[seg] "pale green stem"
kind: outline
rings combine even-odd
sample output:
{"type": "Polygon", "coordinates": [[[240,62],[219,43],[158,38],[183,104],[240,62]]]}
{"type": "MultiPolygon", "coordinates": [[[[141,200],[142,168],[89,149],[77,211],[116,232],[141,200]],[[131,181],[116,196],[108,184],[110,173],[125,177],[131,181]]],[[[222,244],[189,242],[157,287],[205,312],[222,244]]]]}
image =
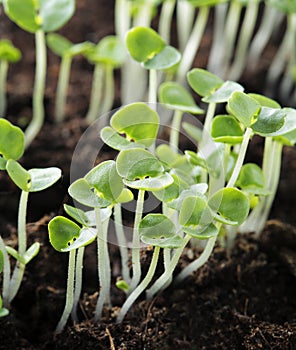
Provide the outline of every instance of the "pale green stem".
{"type": "MultiPolygon", "coordinates": [[[[27,211],[28,198],[29,192],[22,191],[19,204],[18,217],[18,252],[21,257],[25,254],[27,247],[26,219],[27,211]]],[[[20,287],[25,269],[25,265],[17,260],[12,276],[10,283],[10,288],[9,303],[13,300],[17,293],[20,287]]]]}
{"type": "Polygon", "coordinates": [[[103,310],[104,305],[110,305],[110,287],[111,275],[109,255],[108,250],[107,233],[108,223],[102,224],[101,219],[101,214],[99,208],[95,208],[96,221],[97,231],[97,243],[98,265],[98,269],[100,285],[100,293],[98,299],[94,318],[94,322],[99,322],[101,318],[103,310]]]}
{"type": "Polygon", "coordinates": [[[182,111],[178,110],[177,109],[174,113],[171,126],[170,139],[170,146],[173,151],[178,152],[179,142],[179,137],[180,129],[183,113],[182,111]]]}
{"type": "Polygon", "coordinates": [[[157,79],[157,71],[154,69],[150,69],[149,72],[149,88],[148,103],[150,103],[154,105],[156,105],[157,101],[157,84],[158,86],[157,79]]]}
{"type": "Polygon", "coordinates": [[[155,246],[152,258],[147,274],[140,284],[137,287],[129,296],[123,305],[117,318],[116,323],[121,323],[123,320],[126,314],[130,308],[143,291],[145,290],[151,281],[154,275],[156,268],[158,260],[160,249],[160,247],[155,246]]]}
{"type": "Polygon", "coordinates": [[[96,120],[99,117],[100,113],[100,108],[102,101],[103,86],[104,68],[101,64],[95,64],[94,70],[93,77],[91,92],[89,108],[88,112],[86,116],[86,120],[89,124],[96,120]]]}
{"type": "Polygon", "coordinates": [[[130,273],[128,263],[129,260],[128,255],[128,251],[126,239],[125,235],[122,220],[122,216],[121,205],[122,204],[118,203],[114,205],[114,219],[115,231],[117,238],[119,248],[120,252],[121,260],[122,274],[123,280],[129,284],[130,282],[130,273]]]}
{"type": "Polygon", "coordinates": [[[205,247],[202,253],[196,260],[192,262],[181,271],[177,276],[175,280],[175,281],[178,285],[180,283],[192,273],[198,269],[205,264],[208,260],[214,248],[217,237],[218,236],[214,236],[214,237],[209,238],[205,247]]]}
{"type": "Polygon", "coordinates": [[[186,74],[190,69],[192,65],[200,44],[206,25],[208,19],[209,13],[209,7],[205,6],[200,8],[193,28],[184,51],[177,73],[177,81],[182,84],[184,84],[186,80],[186,74]]]}
{"type": "Polygon", "coordinates": [[[6,111],[7,100],[6,97],[6,87],[7,77],[8,67],[9,65],[7,60],[0,60],[0,117],[4,117],[4,115],[6,111]]]}
{"type": "Polygon", "coordinates": [[[291,28],[293,21],[292,22],[293,15],[289,14],[287,17],[287,28],[283,39],[280,46],[277,51],[277,52],[269,68],[267,76],[267,93],[270,94],[272,93],[275,85],[280,76],[285,69],[291,50],[294,46],[295,37],[295,33],[291,28]]]}
{"type": "Polygon", "coordinates": [[[146,27],[150,27],[153,12],[154,2],[155,1],[147,0],[141,5],[137,14],[134,18],[133,23],[133,27],[140,26],[146,27]]]}
{"type": "Polygon", "coordinates": [[[269,6],[265,6],[263,16],[260,23],[260,26],[253,39],[250,48],[248,62],[249,60],[249,65],[251,69],[256,69],[259,59],[271,36],[274,29],[274,24],[276,17],[281,14],[273,7],[269,6]]]}
{"type": "Polygon", "coordinates": [[[82,281],[83,261],[85,247],[81,247],[77,249],[76,257],[75,278],[75,283],[74,296],[73,305],[71,313],[72,320],[76,322],[78,322],[78,318],[77,311],[79,301],[82,289],[82,281]]]}
{"type": "Polygon", "coordinates": [[[75,266],[75,262],[76,252],[77,251],[73,250],[69,252],[68,273],[67,283],[66,300],[65,307],[61,318],[56,328],[55,333],[56,334],[61,333],[66,325],[66,324],[71,312],[73,306],[74,296],[74,286],[75,266]]]}
{"type": "Polygon", "coordinates": [[[69,83],[70,72],[72,60],[71,56],[66,55],[62,57],[60,68],[58,81],[57,88],[55,104],[55,121],[58,123],[62,122],[64,119],[65,108],[67,95],[67,91],[69,83]]]}
{"type": "Polygon", "coordinates": [[[100,112],[102,114],[108,112],[112,109],[114,102],[114,81],[113,66],[108,64],[105,67],[105,88],[104,90],[105,92],[102,104],[102,108],[100,112]]]}
{"type": "Polygon", "coordinates": [[[219,68],[220,64],[221,56],[223,52],[224,38],[223,36],[226,16],[228,7],[228,3],[223,3],[215,6],[214,11],[215,11],[214,22],[214,27],[213,40],[212,44],[209,58],[207,68],[211,73],[219,74],[219,68]]]}
{"type": "MultiPolygon", "coordinates": [[[[163,249],[164,263],[164,269],[166,270],[168,269],[170,265],[171,255],[171,249],[167,248],[165,248],[163,249]]],[[[171,275],[164,285],[162,286],[161,290],[164,290],[171,284],[173,277],[172,273],[171,275]]]]}
{"type": "Polygon", "coordinates": [[[242,4],[238,0],[233,0],[230,5],[227,18],[226,20],[224,37],[223,44],[223,55],[220,61],[219,77],[220,75],[223,79],[225,77],[229,67],[231,58],[233,54],[233,52],[236,36],[238,32],[239,21],[242,8],[242,4]]]}
{"type": "Polygon", "coordinates": [[[155,294],[162,290],[167,283],[171,278],[184,249],[190,240],[192,238],[188,235],[186,235],[183,240],[183,244],[180,248],[176,249],[172,258],[169,264],[163,273],[146,292],[146,296],[147,300],[151,300],[155,294]]]}
{"type": "Polygon", "coordinates": [[[273,165],[271,170],[270,168],[270,174],[272,174],[271,179],[269,186],[269,188],[271,192],[271,194],[266,197],[265,205],[263,209],[262,214],[259,219],[259,222],[256,228],[256,237],[259,238],[260,233],[261,233],[268,218],[276,193],[277,190],[280,177],[281,163],[282,149],[283,145],[281,143],[274,141],[273,144],[273,165]]]}
{"type": "Polygon", "coordinates": [[[239,79],[244,69],[246,63],[247,53],[248,47],[256,24],[256,20],[258,15],[259,4],[259,0],[255,0],[257,1],[252,1],[248,3],[245,14],[243,22],[241,26],[240,34],[238,43],[236,48],[234,60],[229,74],[229,79],[235,81],[239,79]]]}
{"type": "Polygon", "coordinates": [[[139,190],[138,192],[138,196],[135,216],[133,234],[132,260],[133,274],[129,290],[130,294],[137,286],[141,278],[141,274],[140,253],[140,248],[139,225],[142,217],[144,201],[145,190],[139,190]]]}
{"type": "Polygon", "coordinates": [[[243,139],[238,156],[237,160],[234,167],[232,174],[229,181],[227,185],[227,187],[232,187],[234,186],[236,182],[243,164],[245,157],[249,141],[252,134],[252,130],[251,128],[247,128],[244,135],[243,139]]]}
{"type": "Polygon", "coordinates": [[[177,26],[178,38],[179,48],[181,52],[183,52],[185,48],[192,30],[193,24],[194,19],[195,9],[190,3],[186,1],[182,1],[178,0],[177,3],[177,26]]]}
{"type": "Polygon", "coordinates": [[[115,29],[116,35],[118,35],[124,43],[126,33],[129,29],[131,20],[130,15],[130,4],[129,0],[116,0],[115,5],[115,29]]]}
{"type": "Polygon", "coordinates": [[[10,276],[11,272],[10,263],[9,257],[5,247],[5,244],[0,234],[0,251],[2,251],[4,263],[3,270],[2,285],[2,287],[3,306],[7,308],[9,305],[10,283],[10,276]]]}
{"type": "Polygon", "coordinates": [[[162,5],[159,22],[158,32],[160,36],[164,39],[164,40],[168,45],[170,42],[170,33],[173,15],[176,2],[176,0],[166,0],[162,5]]]}
{"type": "Polygon", "coordinates": [[[42,127],[44,122],[44,97],[46,74],[47,64],[46,51],[45,34],[42,30],[38,30],[35,34],[36,50],[36,64],[35,77],[33,97],[33,115],[32,119],[25,132],[25,147],[27,148],[31,143],[37,135],[42,127]]]}
{"type": "MultiPolygon", "coordinates": [[[[212,142],[212,139],[210,135],[211,133],[211,126],[212,122],[215,112],[216,107],[216,103],[209,103],[206,116],[205,119],[204,126],[202,134],[202,138],[200,144],[198,144],[198,151],[204,159],[206,159],[206,155],[202,153],[206,153],[207,145],[209,141],[212,142]]],[[[207,170],[203,169],[202,168],[201,178],[201,182],[205,182],[206,184],[208,181],[208,177],[207,170]]]]}
{"type": "Polygon", "coordinates": [[[216,103],[212,102],[210,102],[208,107],[203,129],[202,138],[201,142],[200,149],[202,152],[202,147],[206,145],[209,139],[211,140],[211,128],[212,122],[215,112],[216,107],[216,103]]]}
{"type": "Polygon", "coordinates": [[[288,60],[284,74],[280,86],[280,93],[283,100],[288,101],[290,100],[289,95],[295,85],[295,81],[293,79],[293,69],[295,69],[296,65],[296,14],[289,16],[289,24],[288,22],[289,28],[288,29],[291,40],[290,38],[290,44],[289,51],[288,60]]]}

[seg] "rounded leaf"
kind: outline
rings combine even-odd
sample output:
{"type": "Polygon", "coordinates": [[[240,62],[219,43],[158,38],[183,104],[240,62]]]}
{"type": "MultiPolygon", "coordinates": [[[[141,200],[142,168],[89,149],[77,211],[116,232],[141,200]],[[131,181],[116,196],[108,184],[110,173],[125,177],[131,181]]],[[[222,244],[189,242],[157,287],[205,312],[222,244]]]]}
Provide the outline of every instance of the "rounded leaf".
{"type": "Polygon", "coordinates": [[[116,162],[118,174],[125,179],[130,181],[143,179],[146,177],[155,177],[160,175],[163,173],[164,169],[162,165],[158,159],[151,153],[146,150],[139,148],[132,149],[122,150],[119,154],[116,162]]]}
{"type": "Polygon", "coordinates": [[[10,62],[18,62],[21,58],[21,51],[14,46],[11,42],[11,41],[6,39],[2,39],[1,41],[0,39],[0,60],[2,60],[10,62]]]}
{"type": "Polygon", "coordinates": [[[246,127],[248,127],[255,123],[261,108],[260,104],[257,100],[242,92],[238,91],[233,93],[228,102],[227,108],[230,113],[234,116],[246,127]]]}
{"type": "Polygon", "coordinates": [[[31,180],[31,186],[29,192],[36,192],[41,191],[48,188],[58,181],[61,177],[62,174],[60,169],[55,167],[48,167],[50,168],[38,169],[31,169],[27,172],[30,174],[31,180]]]}
{"type": "Polygon", "coordinates": [[[228,0],[187,0],[192,6],[196,7],[209,6],[213,6],[230,1],[228,0]]]}
{"type": "Polygon", "coordinates": [[[164,82],[159,88],[159,101],[164,104],[169,108],[191,113],[196,114],[201,114],[205,112],[202,109],[198,107],[190,93],[181,85],[177,83],[173,82],[164,82]]]}
{"type": "MultiPolygon", "coordinates": [[[[250,207],[249,200],[247,196],[241,191],[235,188],[223,188],[215,193],[210,199],[208,203],[211,209],[216,212],[224,218],[230,221],[234,225],[239,225],[243,223],[246,219],[248,215],[250,207]]],[[[215,216],[216,220],[220,221],[219,220],[219,216],[215,216]]]]}
{"type": "Polygon", "coordinates": [[[226,81],[215,91],[211,94],[203,98],[202,101],[209,103],[220,103],[227,102],[231,96],[234,92],[238,91],[242,92],[244,89],[241,85],[235,82],[231,81],[226,81]]]}
{"type": "Polygon", "coordinates": [[[116,36],[110,36],[105,37],[91,50],[87,54],[87,58],[91,61],[97,63],[107,64],[116,67],[120,67],[124,62],[126,58],[126,53],[125,48],[120,38],[116,36]]]}
{"type": "Polygon", "coordinates": [[[183,241],[181,237],[176,234],[176,229],[174,224],[169,218],[162,214],[147,214],[141,221],[139,225],[139,232],[141,240],[145,243],[149,245],[157,246],[161,248],[177,248],[182,246],[183,241]]]}
{"type": "Polygon", "coordinates": [[[72,47],[73,43],[61,35],[56,33],[49,33],[46,38],[47,44],[50,49],[57,55],[62,57],[63,56],[68,52],[71,47],[72,47]]]}
{"type": "Polygon", "coordinates": [[[268,0],[268,4],[285,13],[296,13],[296,4],[294,0],[268,0]]]}
{"type": "Polygon", "coordinates": [[[148,60],[143,63],[142,64],[144,68],[149,69],[160,70],[164,70],[172,67],[176,65],[181,59],[181,55],[179,51],[173,47],[168,45],[167,45],[158,53],[151,59],[148,60]]]}
{"type": "Polygon", "coordinates": [[[154,177],[149,177],[142,180],[128,181],[130,180],[124,180],[125,185],[132,188],[136,189],[140,189],[150,191],[157,191],[165,188],[173,183],[173,179],[171,175],[167,173],[154,177]]]}
{"type": "Polygon", "coordinates": [[[120,151],[120,150],[137,147],[138,148],[145,148],[145,145],[131,141],[128,140],[124,137],[118,134],[113,128],[109,127],[105,127],[101,130],[100,135],[105,144],[112,148],[120,151]]]}
{"type": "Polygon", "coordinates": [[[223,80],[221,79],[217,76],[203,69],[199,68],[193,68],[187,75],[187,79],[189,84],[194,91],[198,94],[203,97],[210,95],[223,84],[223,80]]]}
{"type": "Polygon", "coordinates": [[[79,233],[79,237],[75,239],[73,239],[67,247],[62,249],[62,252],[67,252],[86,246],[90,244],[96,239],[97,235],[97,230],[93,228],[85,227],[81,229],[79,233]]]}
{"type": "Polygon", "coordinates": [[[64,209],[67,214],[72,218],[82,225],[85,226],[91,226],[91,223],[88,217],[84,211],[78,208],[74,207],[70,205],[64,204],[64,209]]]}
{"type": "Polygon", "coordinates": [[[23,155],[24,149],[24,134],[20,128],[13,125],[8,121],[6,119],[0,118],[0,154],[7,160],[12,159],[17,160],[23,155]]]}
{"type": "Polygon", "coordinates": [[[95,189],[91,187],[89,183],[83,178],[81,178],[72,183],[69,188],[68,191],[71,197],[76,200],[80,203],[87,206],[91,207],[96,208],[96,207],[103,208],[107,207],[112,204],[112,201],[102,198],[99,195],[95,189]]]}
{"type": "Polygon", "coordinates": [[[126,45],[129,52],[133,59],[139,62],[145,62],[151,59],[163,49],[166,45],[165,41],[161,38],[157,32],[150,28],[144,27],[134,27],[127,32],[126,41],[126,45]]]}
{"type": "Polygon", "coordinates": [[[48,226],[50,243],[52,244],[53,248],[60,252],[61,252],[74,242],[79,236],[80,228],[77,224],[70,220],[66,218],[61,216],[57,216],[50,221],[48,226]]]}
{"type": "Polygon", "coordinates": [[[243,165],[239,174],[239,176],[236,182],[236,185],[246,192],[254,194],[268,194],[268,191],[265,190],[265,181],[264,176],[262,170],[257,164],[252,163],[248,163],[244,165],[243,165]]]}
{"type": "Polygon", "coordinates": [[[14,183],[22,190],[28,192],[30,192],[31,187],[32,183],[31,177],[28,171],[22,167],[19,163],[14,160],[11,159],[7,161],[6,168],[8,174],[14,183]]]}
{"type": "Polygon", "coordinates": [[[213,216],[207,203],[205,199],[199,196],[189,196],[184,199],[180,210],[179,221],[182,226],[190,227],[195,229],[196,227],[201,228],[209,225],[213,220],[213,216]]]}
{"type": "Polygon", "coordinates": [[[63,25],[67,23],[70,18],[72,17],[75,11],[75,0],[39,0],[39,15],[41,19],[42,26],[42,30],[46,32],[55,31],[62,27],[63,25]]]}
{"type": "Polygon", "coordinates": [[[264,136],[274,135],[274,133],[280,130],[283,126],[285,122],[285,118],[286,114],[284,110],[265,107],[262,107],[262,108],[258,116],[256,121],[251,127],[254,132],[255,133],[264,136]]]}
{"type": "Polygon", "coordinates": [[[152,145],[156,138],[159,126],[159,118],[158,114],[145,103],[140,102],[138,103],[134,103],[126,106],[117,111],[112,117],[110,123],[113,128],[120,134],[125,134],[128,141],[134,141],[138,143],[142,144],[148,147],[152,145]]]}
{"type": "Polygon", "coordinates": [[[272,99],[267,97],[263,95],[253,93],[249,93],[248,95],[258,101],[262,107],[277,108],[281,108],[280,104],[272,99]]]}
{"type": "Polygon", "coordinates": [[[110,202],[115,202],[116,198],[120,195],[122,191],[124,186],[122,180],[117,171],[115,161],[109,160],[101,163],[95,167],[84,176],[85,179],[91,187],[96,189],[98,194],[103,198],[112,201],[110,202]]]}
{"type": "Polygon", "coordinates": [[[212,137],[215,142],[220,142],[224,143],[233,144],[241,143],[243,139],[244,132],[239,122],[233,117],[229,115],[219,115],[214,118],[212,123],[212,127],[211,134],[212,137]]]}

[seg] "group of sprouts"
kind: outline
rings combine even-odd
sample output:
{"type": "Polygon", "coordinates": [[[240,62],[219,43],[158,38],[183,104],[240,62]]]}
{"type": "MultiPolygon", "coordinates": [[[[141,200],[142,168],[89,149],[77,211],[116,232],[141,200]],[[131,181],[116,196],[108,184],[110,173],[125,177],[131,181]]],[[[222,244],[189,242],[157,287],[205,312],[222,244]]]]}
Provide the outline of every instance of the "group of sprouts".
{"type": "MultiPolygon", "coordinates": [[[[18,249],[7,247],[0,235],[0,269],[3,285],[0,300],[0,317],[5,315],[20,286],[26,265],[39,251],[39,242],[27,248],[26,237],[26,210],[29,193],[43,190],[58,181],[62,172],[56,168],[25,170],[18,161],[39,131],[43,123],[44,115],[43,103],[46,67],[46,44],[61,60],[55,106],[55,119],[57,123],[63,122],[72,60],[77,55],[83,55],[95,66],[87,120],[90,124],[99,116],[112,109],[114,102],[114,69],[121,67],[122,107],[112,114],[109,125],[102,128],[97,136],[109,147],[117,152],[116,158],[101,162],[71,184],[68,191],[75,205],[64,204],[65,216],[56,216],[48,223],[49,241],[57,251],[69,254],[66,301],[64,310],[55,332],[62,332],[70,316],[75,323],[79,321],[78,307],[83,287],[83,268],[85,247],[96,243],[99,290],[93,321],[99,322],[107,309],[112,307],[111,288],[114,275],[110,262],[109,247],[112,218],[121,262],[121,271],[115,284],[127,298],[117,314],[117,323],[121,323],[139,296],[145,292],[148,301],[174,282],[179,283],[207,262],[217,241],[231,248],[237,232],[254,232],[258,239],[268,217],[279,181],[283,145],[292,146],[296,143],[296,110],[290,107],[283,108],[273,99],[254,93],[247,93],[242,85],[237,82],[247,64],[255,65],[280,22],[277,17],[276,25],[269,20],[279,8],[288,21],[283,43],[274,59],[282,64],[271,63],[268,75],[271,87],[285,70],[282,86],[287,96],[292,93],[296,57],[289,50],[295,51],[295,7],[291,1],[265,0],[262,22],[255,31],[260,0],[167,0],[163,1],[115,0],[115,35],[106,36],[97,44],[86,42],[75,44],[54,31],[62,27],[74,14],[75,0],[21,1],[3,0],[5,13],[22,28],[36,35],[36,71],[33,101],[33,117],[24,134],[21,130],[4,119],[0,119],[0,167],[21,190],[18,219],[18,249]],[[208,64],[209,69],[191,68],[207,25],[212,6],[215,12],[213,42],[208,64]],[[264,138],[264,150],[262,166],[245,162],[249,142],[255,134],[264,138]],[[203,248],[202,252],[173,278],[182,253],[191,245],[203,248]],[[147,192],[158,201],[161,209],[144,214],[144,205],[147,192]],[[191,123],[183,121],[183,114],[205,115],[203,130],[191,123]],[[171,26],[175,9],[176,13],[179,50],[170,45],[171,26]],[[136,207],[132,223],[125,224],[130,218],[124,217],[122,207],[135,199],[136,207]],[[145,276],[141,264],[141,252],[146,249],[153,252],[145,276]],[[160,3],[159,33],[149,27],[160,3]],[[182,143],[181,134],[186,134],[195,146],[187,149],[182,143]],[[170,117],[170,122],[164,128],[160,105],[170,117]],[[155,276],[160,257],[163,257],[162,271],[155,276]],[[16,260],[12,275],[9,254],[16,260]],[[127,237],[127,226],[132,228],[132,240],[127,237]],[[197,98],[202,101],[202,108],[195,102],[197,98]]],[[[21,53],[6,40],[0,44],[0,60],[5,61],[0,71],[7,72],[7,62],[14,62],[20,59],[21,53]]],[[[1,81],[0,111],[5,114],[5,80],[1,81]]]]}

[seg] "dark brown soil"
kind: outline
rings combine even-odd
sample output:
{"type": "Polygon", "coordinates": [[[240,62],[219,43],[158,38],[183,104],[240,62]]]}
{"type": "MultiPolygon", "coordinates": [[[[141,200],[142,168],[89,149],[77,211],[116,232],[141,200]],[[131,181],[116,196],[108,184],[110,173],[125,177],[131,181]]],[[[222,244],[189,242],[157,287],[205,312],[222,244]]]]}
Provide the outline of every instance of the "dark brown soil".
{"type": "MultiPolygon", "coordinates": [[[[122,294],[116,290],[112,292],[114,309],[106,311],[102,321],[98,326],[91,323],[98,290],[96,266],[95,248],[89,246],[86,250],[84,277],[84,295],[79,311],[81,322],[73,325],[70,321],[66,330],[54,338],[53,333],[64,306],[67,264],[67,254],[56,253],[48,242],[47,224],[51,215],[62,214],[62,203],[68,202],[67,188],[70,181],[70,167],[74,149],[80,137],[86,129],[84,118],[88,106],[93,67],[80,56],[73,61],[65,122],[57,127],[53,122],[53,107],[60,60],[49,52],[47,83],[45,100],[46,120],[44,127],[21,161],[26,168],[52,166],[59,166],[63,171],[63,179],[52,188],[40,194],[31,194],[27,221],[36,223],[28,225],[29,242],[40,241],[41,252],[28,267],[21,289],[11,306],[10,316],[0,319],[0,349],[6,350],[19,349],[132,349],[235,349],[274,349],[283,350],[296,348],[296,313],[295,252],[295,229],[291,226],[275,221],[269,223],[259,243],[250,236],[238,237],[234,250],[228,251],[218,246],[207,264],[180,286],[172,286],[148,304],[143,298],[131,309],[122,325],[116,325],[114,321],[118,310],[124,299],[122,294]]],[[[31,114],[31,97],[34,73],[34,36],[19,29],[1,13],[0,18],[1,38],[8,38],[24,52],[22,61],[10,67],[8,79],[8,119],[25,128],[31,114]]],[[[113,14],[114,0],[78,0],[75,16],[60,32],[75,43],[89,40],[96,43],[107,34],[113,34],[113,14]]],[[[296,153],[295,148],[284,148],[281,182],[271,217],[295,225],[295,187],[296,153]]],[[[0,173],[0,227],[2,235],[12,243],[16,241],[15,229],[19,192],[5,175],[0,173]]],[[[259,70],[252,75],[245,73],[242,80],[248,91],[261,92],[270,56],[275,49],[271,46],[262,61],[259,70]]],[[[211,40],[211,32],[208,28],[202,43],[198,65],[205,67],[211,40]]],[[[254,138],[251,144],[252,161],[261,162],[262,141],[254,138]]],[[[118,253],[115,247],[110,246],[115,272],[118,253]]],[[[191,261],[185,253],[178,269],[191,261]]],[[[114,107],[119,106],[119,85],[117,80],[116,100],[114,107]]],[[[103,156],[109,159],[109,153],[103,156]]]]}

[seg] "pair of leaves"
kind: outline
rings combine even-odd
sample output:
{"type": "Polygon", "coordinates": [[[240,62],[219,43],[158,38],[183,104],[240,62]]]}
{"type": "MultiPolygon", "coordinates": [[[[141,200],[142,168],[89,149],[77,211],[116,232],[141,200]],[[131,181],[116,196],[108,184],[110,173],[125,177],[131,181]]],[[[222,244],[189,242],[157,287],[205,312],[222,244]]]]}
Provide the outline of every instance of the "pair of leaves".
{"type": "Polygon", "coordinates": [[[19,188],[24,191],[29,192],[36,192],[41,191],[51,186],[59,180],[61,176],[61,171],[59,168],[53,167],[41,169],[36,168],[36,169],[25,170],[19,163],[12,159],[8,160],[6,165],[6,169],[10,177],[19,188]]]}
{"type": "Polygon", "coordinates": [[[105,208],[116,203],[120,203],[127,202],[133,199],[132,193],[128,190],[124,188],[123,182],[117,171],[115,161],[110,160],[101,163],[91,170],[82,178],[77,180],[71,184],[68,191],[72,198],[84,205],[94,208],[105,208]]]}
{"type": "Polygon", "coordinates": [[[138,62],[142,63],[143,67],[147,69],[163,70],[171,67],[175,65],[179,62],[181,58],[181,54],[177,50],[171,46],[165,44],[165,42],[157,32],[150,28],[144,27],[134,27],[128,31],[126,38],[126,45],[129,52],[132,58],[138,62]]]}
{"type": "Polygon", "coordinates": [[[61,35],[56,33],[49,33],[47,36],[47,44],[52,51],[57,55],[61,57],[66,57],[64,56],[73,57],[77,55],[82,54],[83,54],[90,50],[92,48],[93,44],[89,42],[85,42],[76,44],[74,44],[70,41],[61,35]]]}
{"type": "Polygon", "coordinates": [[[183,231],[192,236],[199,239],[206,239],[218,234],[218,230],[213,221],[215,220],[227,225],[239,225],[245,221],[249,212],[250,206],[247,196],[239,190],[235,188],[223,188],[215,193],[207,202],[203,196],[189,196],[184,199],[180,211],[180,218],[179,218],[183,231]]]}
{"type": "Polygon", "coordinates": [[[15,0],[3,0],[4,9],[9,18],[24,30],[34,33],[40,30],[47,32],[55,31],[62,27],[72,16],[75,10],[75,0],[21,0],[23,1],[15,0]]]}
{"type": "Polygon", "coordinates": [[[40,244],[39,242],[35,242],[31,247],[29,247],[27,251],[22,255],[19,254],[14,248],[7,246],[6,247],[7,252],[12,256],[18,261],[23,264],[26,265],[39,253],[40,248],[40,244]]]}
{"type": "Polygon", "coordinates": [[[124,183],[131,188],[152,191],[156,191],[164,188],[172,184],[174,180],[170,174],[164,172],[164,168],[160,161],[151,153],[141,148],[134,148],[132,149],[122,150],[119,154],[116,162],[119,175],[123,178],[124,183]]]}
{"type": "Polygon", "coordinates": [[[117,111],[112,117],[110,121],[111,127],[107,127],[103,128],[100,135],[103,141],[112,148],[119,150],[136,147],[148,147],[152,145],[156,138],[159,126],[159,117],[157,113],[146,104],[140,102],[138,103],[134,103],[126,106],[117,111]]]}
{"type": "Polygon", "coordinates": [[[149,245],[157,246],[161,248],[169,248],[173,249],[181,247],[183,243],[183,239],[176,234],[176,230],[175,226],[171,220],[166,216],[162,214],[148,214],[140,221],[139,228],[139,232],[141,240],[145,243],[149,245]]]}

